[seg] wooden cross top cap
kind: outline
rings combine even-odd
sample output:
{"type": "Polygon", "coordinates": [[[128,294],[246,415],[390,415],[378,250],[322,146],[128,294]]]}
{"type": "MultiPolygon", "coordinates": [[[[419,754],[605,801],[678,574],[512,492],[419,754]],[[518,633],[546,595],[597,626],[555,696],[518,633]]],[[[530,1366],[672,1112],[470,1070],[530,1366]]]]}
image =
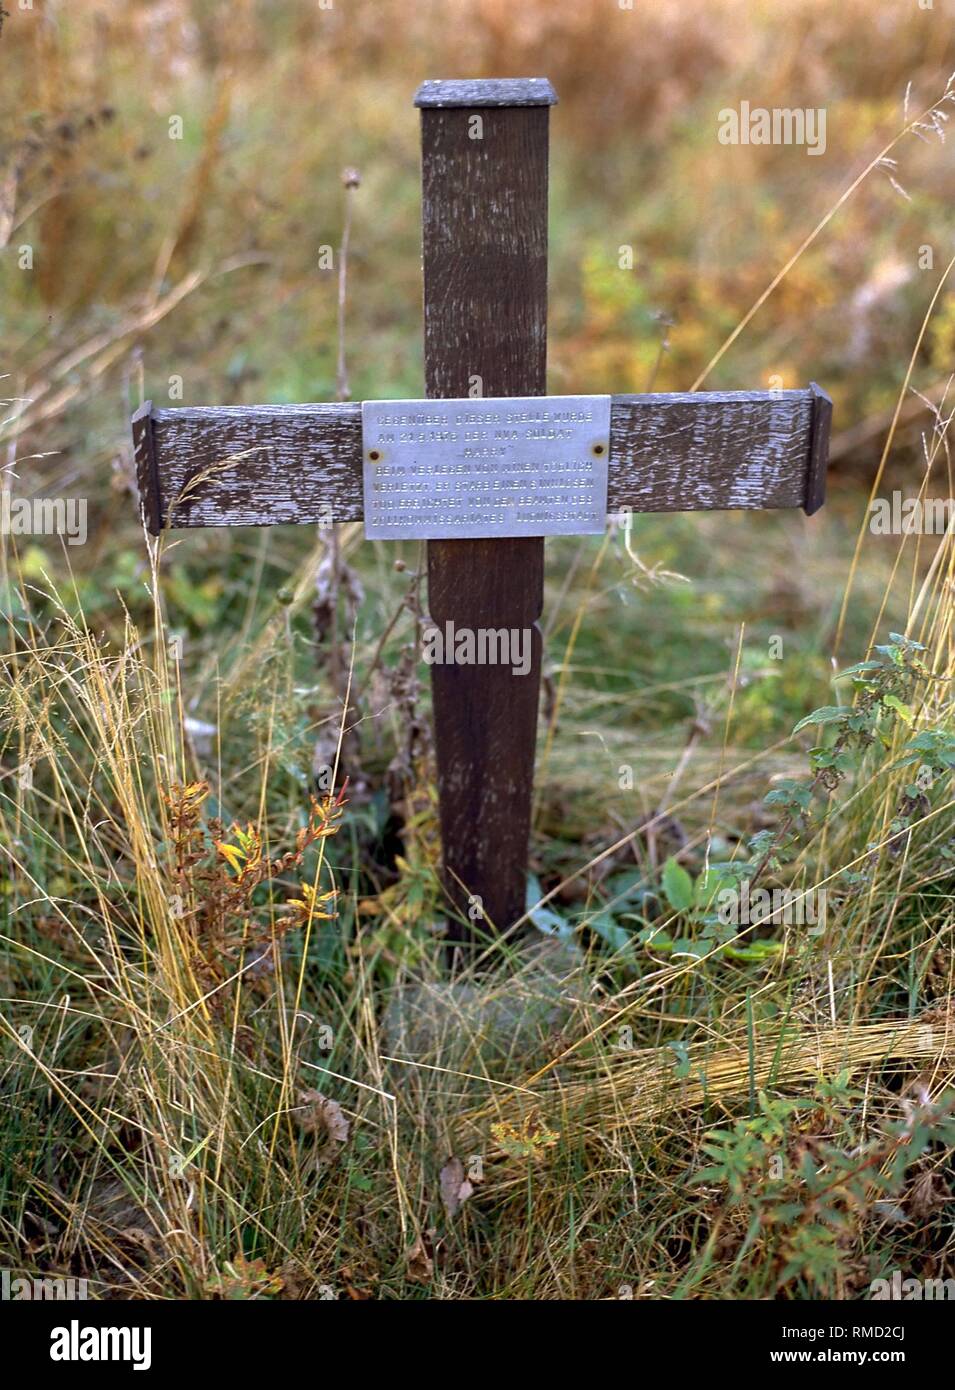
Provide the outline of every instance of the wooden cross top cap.
{"type": "Polygon", "coordinates": [[[414,105],[421,108],[470,108],[548,106],[557,105],[558,98],[550,82],[545,78],[498,78],[494,79],[430,80],[423,82],[415,95],[414,105]]]}

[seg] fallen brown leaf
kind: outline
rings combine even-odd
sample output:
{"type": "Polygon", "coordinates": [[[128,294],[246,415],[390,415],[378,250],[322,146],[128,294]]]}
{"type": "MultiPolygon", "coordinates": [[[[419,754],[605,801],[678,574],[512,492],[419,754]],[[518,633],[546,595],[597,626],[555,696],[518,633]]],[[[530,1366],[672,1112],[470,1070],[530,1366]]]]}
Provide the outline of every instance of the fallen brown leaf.
{"type": "Polygon", "coordinates": [[[433,1260],[424,1242],[424,1237],[419,1235],[406,1254],[407,1276],[412,1282],[429,1283],[433,1274],[433,1260]]]}
{"type": "Polygon", "coordinates": [[[911,1215],[917,1218],[926,1218],[936,1209],[951,1200],[951,1191],[940,1174],[930,1171],[924,1171],[917,1176],[911,1186],[909,1197],[909,1208],[911,1215]]]}
{"type": "Polygon", "coordinates": [[[334,1144],[341,1146],[347,1142],[350,1130],[349,1123],[339,1103],[326,1097],[319,1090],[310,1089],[299,1092],[299,1104],[301,1108],[296,1113],[296,1118],[299,1125],[306,1133],[323,1134],[334,1144]]]}
{"type": "Polygon", "coordinates": [[[441,1169],[439,1179],[441,1199],[449,1220],[454,1218],[461,1206],[474,1192],[473,1186],[466,1176],[463,1163],[459,1158],[451,1156],[441,1169]]]}

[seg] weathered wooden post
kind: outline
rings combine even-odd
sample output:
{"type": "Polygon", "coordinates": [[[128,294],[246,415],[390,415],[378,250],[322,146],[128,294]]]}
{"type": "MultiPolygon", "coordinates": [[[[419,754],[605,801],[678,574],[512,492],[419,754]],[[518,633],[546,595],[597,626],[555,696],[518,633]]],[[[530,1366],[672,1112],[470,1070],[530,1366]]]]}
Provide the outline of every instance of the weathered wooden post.
{"type": "MultiPolygon", "coordinates": [[[[477,658],[454,653],[431,667],[445,880],[454,910],[480,930],[504,930],[523,914],[541,659],[543,537],[602,532],[609,512],[821,507],[824,493],[832,403],[818,386],[798,390],[547,397],[546,382],[547,166],[549,107],[557,98],[543,78],[424,83],[415,99],[422,112],[423,225],[426,400],[154,410],[148,401],[133,419],[134,448],[145,523],[153,535],[168,527],[364,521],[368,538],[428,540],[429,611],[434,626],[485,641],[477,658]],[[504,641],[509,633],[527,633],[532,645],[518,666],[504,641]]],[[[460,921],[451,923],[451,939],[464,940],[472,931],[460,921]]]]}
{"type": "MultiPolygon", "coordinates": [[[[428,397],[542,396],[546,391],[549,108],[557,99],[546,79],[425,83],[414,98],[421,110],[425,377],[428,397]]],[[[503,929],[523,915],[541,665],[540,617],[543,603],[544,537],[521,537],[432,540],[428,542],[429,611],[433,622],[474,630],[506,627],[531,630],[531,670],[517,675],[508,665],[433,664],[431,674],[446,889],[461,915],[503,929]]],[[[448,927],[453,939],[465,934],[453,919],[448,927]]]]}

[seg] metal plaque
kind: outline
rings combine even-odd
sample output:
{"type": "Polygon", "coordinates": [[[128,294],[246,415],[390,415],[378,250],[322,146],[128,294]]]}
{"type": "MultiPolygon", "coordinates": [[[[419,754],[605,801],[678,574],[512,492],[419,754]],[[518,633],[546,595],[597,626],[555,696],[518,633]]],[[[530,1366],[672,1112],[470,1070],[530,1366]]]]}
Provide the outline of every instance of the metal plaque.
{"type": "Polygon", "coordinates": [[[606,523],[610,420],[610,395],[367,401],[362,403],[364,516],[365,536],[372,539],[437,539],[603,533],[606,523]]]}

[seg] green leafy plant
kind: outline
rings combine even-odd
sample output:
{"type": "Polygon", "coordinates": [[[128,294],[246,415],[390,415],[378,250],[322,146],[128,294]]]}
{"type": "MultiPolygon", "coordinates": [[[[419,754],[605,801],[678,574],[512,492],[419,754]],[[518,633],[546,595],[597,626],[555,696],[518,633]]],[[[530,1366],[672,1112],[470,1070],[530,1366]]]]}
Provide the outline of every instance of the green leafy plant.
{"type": "Polygon", "coordinates": [[[847,1106],[860,1098],[845,1072],[832,1081],[818,1083],[813,1099],[780,1098],[759,1092],[757,1114],[728,1128],[711,1129],[701,1146],[711,1161],[689,1179],[693,1186],[715,1186],[725,1191],[726,1205],[716,1219],[709,1243],[714,1245],[717,1233],[736,1245],[736,1264],[747,1258],[771,1268],[776,1289],[799,1284],[817,1296],[832,1296],[836,1279],[847,1275],[847,1252],[857,1248],[864,1227],[884,1215],[888,1208],[899,1213],[909,1176],[933,1145],[955,1145],[955,1098],[949,1095],[936,1102],[904,1102],[905,1117],[865,1143],[849,1130],[843,1117],[847,1106]]]}

